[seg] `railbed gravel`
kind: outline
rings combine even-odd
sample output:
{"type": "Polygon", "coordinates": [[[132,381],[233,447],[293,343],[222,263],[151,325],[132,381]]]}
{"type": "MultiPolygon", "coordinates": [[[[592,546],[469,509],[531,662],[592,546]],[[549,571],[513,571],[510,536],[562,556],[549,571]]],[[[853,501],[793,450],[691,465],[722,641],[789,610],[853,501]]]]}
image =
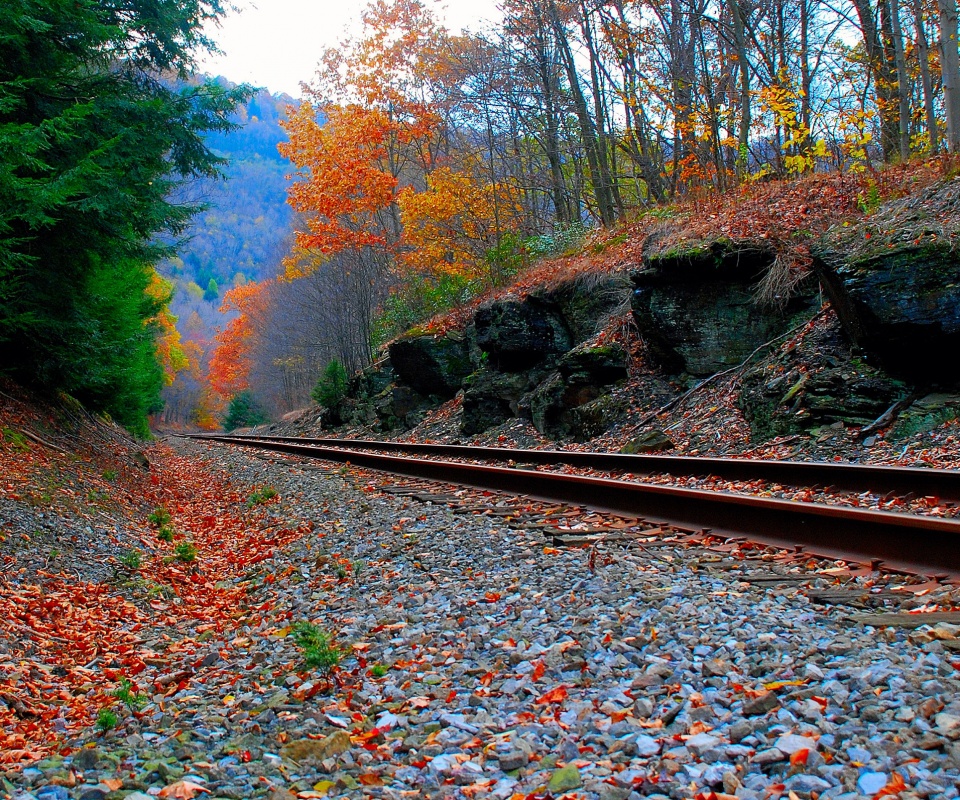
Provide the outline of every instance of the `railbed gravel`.
{"type": "Polygon", "coordinates": [[[172,697],[152,697],[139,720],[130,715],[119,729],[72,743],[81,750],[28,767],[6,786],[17,798],[150,798],[178,779],[192,782],[216,798],[274,797],[488,797],[685,798],[712,791],[750,800],[795,796],[854,800],[893,787],[901,798],[957,798],[960,779],[960,684],[949,640],[957,630],[942,625],[938,633],[852,624],[847,607],[814,605],[795,582],[756,586],[740,580],[747,573],[772,569],[776,563],[697,559],[681,544],[605,547],[592,550],[546,548],[539,532],[511,530],[503,520],[380,493],[384,475],[279,457],[271,461],[245,450],[175,439],[173,449],[203,459],[253,487],[271,485],[279,491],[276,522],[309,520],[314,531],[246,576],[256,588],[254,602],[275,601],[263,624],[231,634],[231,641],[206,638],[190,654],[200,664],[193,679],[172,697]],[[320,677],[300,670],[296,646],[283,627],[310,619],[345,649],[342,686],[325,687],[320,677]],[[84,771],[76,786],[58,785],[71,769],[84,771]],[[347,575],[330,581],[337,563],[351,565],[347,575]],[[370,671],[376,664],[389,668],[381,678],[370,671]]]}

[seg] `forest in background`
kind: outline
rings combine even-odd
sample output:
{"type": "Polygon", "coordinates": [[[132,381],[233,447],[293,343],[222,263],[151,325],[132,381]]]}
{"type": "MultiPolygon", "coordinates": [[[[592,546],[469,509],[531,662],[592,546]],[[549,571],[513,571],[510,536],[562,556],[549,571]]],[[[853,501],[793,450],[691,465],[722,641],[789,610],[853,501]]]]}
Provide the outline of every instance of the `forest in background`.
{"type": "MultiPolygon", "coordinates": [[[[611,229],[646,215],[665,216],[703,196],[737,195],[759,181],[802,179],[826,171],[866,176],[865,204],[869,206],[871,177],[885,165],[957,150],[960,139],[956,0],[549,0],[504,0],[502,23],[484,32],[455,35],[441,28],[420,0],[376,0],[363,11],[363,32],[326,52],[302,105],[284,125],[290,140],[280,148],[297,172],[289,200],[298,215],[295,240],[279,278],[237,288],[224,297],[237,315],[218,336],[208,375],[216,396],[257,401],[275,415],[303,404],[323,367],[335,361],[350,371],[371,362],[378,345],[413,324],[506,283],[535,259],[565,251],[592,229],[611,229]],[[303,313],[287,313],[298,300],[303,313]]],[[[765,284],[771,298],[805,274],[809,261],[800,242],[765,284]]]]}
{"type": "MultiPolygon", "coordinates": [[[[280,125],[289,107],[297,102],[288,95],[275,95],[261,88],[236,110],[230,119],[237,127],[227,132],[212,132],[205,138],[206,145],[226,162],[222,178],[199,179],[180,189],[181,199],[203,206],[180,238],[175,255],[160,262],[158,270],[174,286],[170,309],[175,316],[187,362],[172,384],[163,389],[164,408],[157,418],[162,424],[218,424],[223,400],[213,395],[206,376],[210,354],[217,332],[231,317],[220,310],[225,292],[249,282],[259,282],[276,277],[293,241],[293,211],[286,202],[290,164],[279,153],[276,146],[287,137],[280,125]]],[[[226,88],[234,85],[221,76],[215,81],[226,88]]]]}
{"type": "MultiPolygon", "coordinates": [[[[443,30],[420,0],[375,0],[362,13],[362,30],[324,53],[303,102],[284,119],[287,99],[193,76],[197,53],[210,46],[198,26],[224,13],[218,1],[180,0],[129,4],[19,0],[0,13],[0,152],[0,338],[4,346],[0,372],[49,391],[65,391],[143,434],[167,384],[165,421],[215,427],[234,398],[275,415],[306,403],[321,374],[356,370],[371,362],[381,344],[424,320],[510,283],[536,260],[575,248],[589,232],[672,215],[708,196],[735,199],[760,181],[804,179],[827,172],[858,175],[869,208],[872,181],[882,166],[958,150],[960,106],[956,0],[504,0],[500,23],[478,34],[443,30]],[[232,178],[224,185],[208,182],[225,168],[232,178]],[[194,228],[189,223],[204,201],[210,205],[194,228]],[[278,201],[291,173],[287,209],[278,201]]],[[[772,296],[801,276],[810,261],[799,238],[766,284],[772,296]]]]}

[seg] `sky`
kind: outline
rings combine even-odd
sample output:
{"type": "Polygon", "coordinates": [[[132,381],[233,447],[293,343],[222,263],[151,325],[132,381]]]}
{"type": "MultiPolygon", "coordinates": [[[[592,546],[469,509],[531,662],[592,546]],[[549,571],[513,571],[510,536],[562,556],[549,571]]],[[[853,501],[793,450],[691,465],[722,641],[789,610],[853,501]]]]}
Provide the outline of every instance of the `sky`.
{"type": "MultiPolygon", "coordinates": [[[[209,32],[225,54],[206,58],[201,68],[210,75],[221,75],[234,82],[246,82],[266,88],[275,93],[285,92],[295,97],[300,97],[299,83],[313,79],[323,49],[338,43],[346,29],[356,32],[359,15],[365,4],[355,0],[236,0],[238,10],[229,12],[218,27],[209,32]]],[[[484,23],[499,18],[495,0],[425,0],[443,24],[455,33],[465,28],[477,30],[484,28],[484,23]]]]}

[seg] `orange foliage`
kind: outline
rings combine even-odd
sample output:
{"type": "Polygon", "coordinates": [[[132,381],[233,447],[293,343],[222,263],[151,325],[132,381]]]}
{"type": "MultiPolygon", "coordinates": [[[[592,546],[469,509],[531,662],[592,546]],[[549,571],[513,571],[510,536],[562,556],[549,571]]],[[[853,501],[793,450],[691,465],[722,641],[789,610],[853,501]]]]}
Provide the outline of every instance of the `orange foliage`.
{"type": "Polygon", "coordinates": [[[251,282],[237,286],[224,295],[221,312],[237,311],[239,315],[230,321],[225,329],[219,332],[215,338],[217,345],[210,362],[208,374],[209,383],[214,392],[224,398],[229,397],[249,388],[249,373],[252,366],[252,351],[256,328],[256,318],[267,310],[270,281],[259,283],[251,282]]]}
{"type": "MultiPolygon", "coordinates": [[[[317,120],[317,109],[305,101],[284,125],[291,141],[280,146],[281,153],[295,164],[302,179],[289,189],[289,202],[294,209],[307,215],[307,232],[297,231],[297,246],[302,249],[313,249],[325,254],[335,253],[346,249],[378,246],[389,247],[392,238],[390,226],[379,224],[378,214],[389,215],[395,199],[399,179],[390,164],[390,151],[397,146],[405,146],[430,133],[428,119],[401,121],[378,109],[366,109],[356,105],[324,107],[326,122],[321,126],[317,120]]],[[[288,278],[299,277],[301,273],[294,259],[287,261],[288,278]]]]}
{"type": "Polygon", "coordinates": [[[430,13],[418,0],[380,0],[369,5],[363,14],[364,36],[357,41],[348,40],[325,53],[316,86],[305,88],[309,100],[292,112],[284,126],[291,140],[278,148],[296,167],[299,180],[290,188],[288,203],[306,217],[306,231],[297,231],[296,251],[286,262],[288,280],[315,270],[320,260],[302,258],[303,251],[310,250],[326,255],[367,246],[394,252],[400,240],[400,219],[396,201],[400,187],[428,170],[435,159],[442,128],[441,111],[428,87],[429,61],[439,51],[445,32],[436,26],[430,13]]]}

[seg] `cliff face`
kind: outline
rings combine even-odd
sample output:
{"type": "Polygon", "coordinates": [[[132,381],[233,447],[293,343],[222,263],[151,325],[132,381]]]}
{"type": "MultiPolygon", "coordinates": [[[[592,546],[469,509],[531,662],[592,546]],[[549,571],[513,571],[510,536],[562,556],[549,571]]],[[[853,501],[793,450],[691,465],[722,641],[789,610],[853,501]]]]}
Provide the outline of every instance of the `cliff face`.
{"type": "Polygon", "coordinates": [[[659,402],[665,385],[677,393],[717,373],[736,373],[735,404],[758,440],[836,425],[867,426],[893,406],[905,408],[906,428],[929,426],[955,414],[958,401],[949,389],[958,382],[952,364],[960,347],[960,266],[954,246],[960,226],[960,181],[943,181],[860,220],[833,228],[803,246],[810,255],[787,295],[758,301],[758,287],[782,257],[774,245],[751,239],[689,237],[676,225],[664,236],[649,235],[634,262],[622,261],[616,270],[504,296],[479,306],[461,329],[439,334],[412,334],[390,344],[388,357],[353,380],[347,400],[324,413],[327,426],[348,425],[386,432],[411,429],[454,397],[461,435],[475,436],[512,420],[525,420],[550,440],[588,441],[623,421],[625,407],[659,402]],[[821,311],[827,299],[837,321],[818,326],[801,347],[773,347],[821,311]],[[643,389],[634,380],[640,371],[651,377],[643,389]]]}
{"type": "Polygon", "coordinates": [[[888,371],[915,381],[956,382],[955,371],[960,344],[960,257],[956,251],[960,234],[960,177],[936,184],[910,197],[891,203],[858,225],[838,228],[825,235],[816,252],[816,271],[849,337],[871,358],[888,371]]]}

